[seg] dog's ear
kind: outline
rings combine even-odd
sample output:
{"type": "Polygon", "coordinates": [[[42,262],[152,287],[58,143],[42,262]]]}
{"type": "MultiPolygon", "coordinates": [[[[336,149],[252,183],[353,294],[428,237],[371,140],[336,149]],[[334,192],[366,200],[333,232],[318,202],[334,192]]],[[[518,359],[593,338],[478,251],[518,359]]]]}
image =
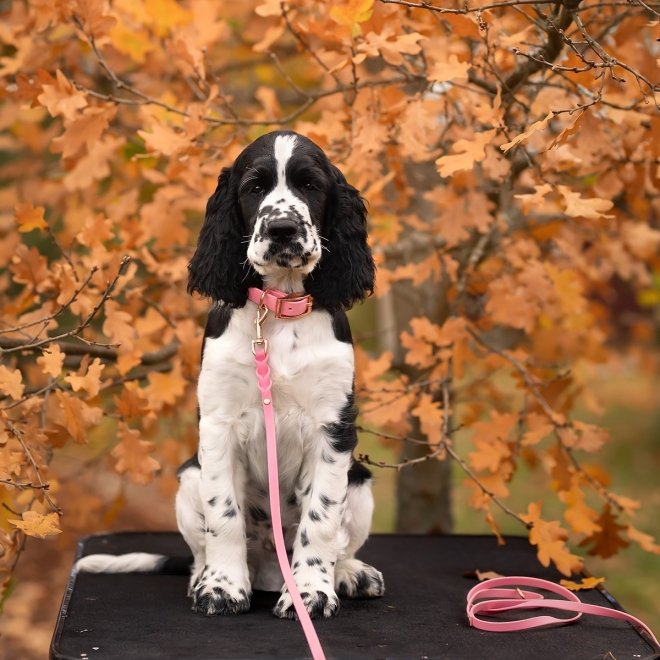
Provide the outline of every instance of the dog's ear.
{"type": "Polygon", "coordinates": [[[216,301],[222,301],[234,307],[240,307],[246,304],[249,286],[261,286],[261,278],[247,262],[247,243],[244,236],[246,231],[237,196],[231,168],[224,168],[219,176],[216,190],[208,200],[204,222],[200,232],[196,250],[188,266],[189,273],[188,286],[188,293],[197,292],[216,301]]]}
{"type": "Polygon", "coordinates": [[[366,206],[358,191],[348,183],[337,167],[331,166],[333,185],[329,193],[322,230],[322,239],[323,249],[320,261],[305,281],[305,288],[321,306],[331,311],[342,308],[347,309],[373,292],[375,275],[375,266],[367,240],[366,206]]]}

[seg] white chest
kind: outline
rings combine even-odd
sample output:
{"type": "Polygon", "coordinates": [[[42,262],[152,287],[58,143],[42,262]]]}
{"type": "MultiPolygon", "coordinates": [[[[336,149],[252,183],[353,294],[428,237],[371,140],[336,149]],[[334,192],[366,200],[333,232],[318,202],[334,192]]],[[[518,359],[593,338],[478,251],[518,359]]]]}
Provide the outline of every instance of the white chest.
{"type": "MultiPolygon", "coordinates": [[[[281,480],[288,481],[297,473],[305,453],[316,450],[320,445],[319,438],[323,426],[337,421],[353,387],[354,363],[352,345],[335,339],[330,314],[317,310],[308,317],[290,321],[268,318],[263,326],[263,334],[268,340],[268,355],[273,385],[273,402],[276,414],[281,480]]],[[[251,342],[255,335],[254,318],[255,308],[249,304],[244,308],[234,311],[228,326],[220,337],[206,340],[198,387],[198,398],[201,416],[210,416],[228,430],[229,439],[218,438],[219,443],[227,440],[238,443],[240,452],[259,481],[265,481],[265,437],[261,399],[257,384],[251,342]]]]}

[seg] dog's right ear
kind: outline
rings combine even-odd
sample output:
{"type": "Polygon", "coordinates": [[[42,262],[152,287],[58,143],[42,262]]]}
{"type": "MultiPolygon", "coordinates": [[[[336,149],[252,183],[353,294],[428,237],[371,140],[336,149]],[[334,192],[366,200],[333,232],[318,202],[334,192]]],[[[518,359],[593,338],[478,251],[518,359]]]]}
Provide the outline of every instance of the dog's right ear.
{"type": "Polygon", "coordinates": [[[197,292],[216,301],[221,301],[235,307],[242,307],[246,304],[249,286],[261,286],[261,278],[247,262],[247,242],[244,236],[246,229],[241,212],[231,168],[224,168],[219,176],[217,188],[207,203],[205,219],[200,232],[196,250],[188,266],[189,273],[188,286],[188,293],[197,292]]]}

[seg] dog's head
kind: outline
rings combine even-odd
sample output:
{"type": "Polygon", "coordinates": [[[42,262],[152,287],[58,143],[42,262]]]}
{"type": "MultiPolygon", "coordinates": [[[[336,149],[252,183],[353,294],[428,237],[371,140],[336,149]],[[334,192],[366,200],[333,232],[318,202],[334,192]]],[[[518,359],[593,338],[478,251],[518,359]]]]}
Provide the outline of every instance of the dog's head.
{"type": "Polygon", "coordinates": [[[276,131],[258,138],[241,153],[232,166],[221,171],[216,191],[209,200],[196,251],[189,265],[189,292],[197,292],[234,306],[244,306],[249,286],[269,286],[277,288],[299,288],[301,282],[316,304],[331,310],[349,307],[374,289],[374,263],[367,243],[365,206],[357,190],[348,184],[339,170],[331,164],[322,150],[309,139],[290,131],[276,131]]]}

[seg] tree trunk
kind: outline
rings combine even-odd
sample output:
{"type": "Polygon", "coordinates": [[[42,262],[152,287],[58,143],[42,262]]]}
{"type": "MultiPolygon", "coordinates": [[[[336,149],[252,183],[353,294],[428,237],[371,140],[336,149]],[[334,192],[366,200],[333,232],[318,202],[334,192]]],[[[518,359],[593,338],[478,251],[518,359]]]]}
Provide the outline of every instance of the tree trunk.
{"type": "MultiPolygon", "coordinates": [[[[444,534],[452,531],[451,497],[451,467],[448,460],[440,461],[432,459],[403,469],[398,473],[396,515],[396,531],[408,533],[444,534]]],[[[420,375],[404,363],[399,338],[401,332],[408,327],[410,319],[419,316],[427,316],[433,323],[442,324],[447,314],[446,302],[441,294],[441,287],[436,284],[427,288],[414,287],[407,283],[396,283],[389,294],[379,300],[379,327],[384,329],[381,337],[383,348],[394,353],[396,367],[413,379],[420,375]]],[[[428,453],[428,446],[404,442],[398,460],[418,458],[428,453]]],[[[423,437],[416,418],[411,418],[412,429],[411,436],[419,438],[423,437]]]]}

